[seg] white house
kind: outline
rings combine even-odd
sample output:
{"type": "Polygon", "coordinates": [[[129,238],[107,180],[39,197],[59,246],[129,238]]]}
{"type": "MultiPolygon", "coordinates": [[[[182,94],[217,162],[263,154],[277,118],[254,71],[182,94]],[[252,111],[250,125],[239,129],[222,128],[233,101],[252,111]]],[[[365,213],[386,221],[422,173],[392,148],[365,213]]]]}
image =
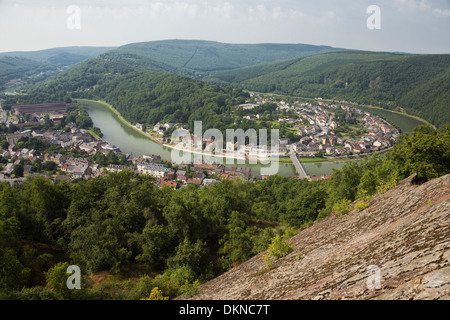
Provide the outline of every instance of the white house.
{"type": "Polygon", "coordinates": [[[142,163],[137,166],[138,170],[138,172],[142,174],[146,174],[159,178],[163,178],[166,172],[167,173],[172,171],[168,168],[160,164],[148,163],[142,163]]]}

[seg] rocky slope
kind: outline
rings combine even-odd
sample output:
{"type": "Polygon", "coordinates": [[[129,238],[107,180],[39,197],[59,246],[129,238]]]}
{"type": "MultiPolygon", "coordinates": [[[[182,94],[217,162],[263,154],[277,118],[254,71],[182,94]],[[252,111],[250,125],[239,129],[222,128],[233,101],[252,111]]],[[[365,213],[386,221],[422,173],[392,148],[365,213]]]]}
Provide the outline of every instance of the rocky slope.
{"type": "Polygon", "coordinates": [[[294,252],[276,262],[274,269],[267,271],[262,261],[263,253],[217,278],[203,285],[193,300],[226,300],[325,299],[329,300],[342,299],[448,299],[450,295],[450,200],[449,175],[419,186],[415,185],[413,177],[404,181],[396,188],[382,195],[378,195],[371,200],[367,209],[362,212],[355,210],[342,217],[332,216],[303,231],[289,241],[294,244],[294,252]]]}

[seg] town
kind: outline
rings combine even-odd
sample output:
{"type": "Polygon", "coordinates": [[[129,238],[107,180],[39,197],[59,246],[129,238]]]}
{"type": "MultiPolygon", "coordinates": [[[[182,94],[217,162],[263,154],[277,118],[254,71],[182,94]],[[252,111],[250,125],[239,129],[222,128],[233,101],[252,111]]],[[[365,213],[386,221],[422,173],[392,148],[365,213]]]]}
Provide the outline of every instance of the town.
{"type": "MultiPolygon", "coordinates": [[[[399,130],[381,118],[345,104],[334,104],[323,102],[321,98],[317,98],[317,103],[294,101],[291,105],[284,100],[279,101],[269,98],[262,98],[259,94],[251,93],[253,103],[236,106],[247,111],[253,110],[262,104],[276,102],[278,111],[283,111],[287,116],[277,119],[277,123],[284,123],[295,132],[295,135],[299,137],[299,141],[293,143],[285,138],[280,140],[281,152],[287,152],[292,148],[299,157],[314,157],[318,155],[336,158],[354,154],[373,153],[393,146],[397,140],[400,134],[399,130]],[[340,130],[345,126],[346,130],[340,130]]],[[[248,120],[255,121],[263,118],[264,114],[252,114],[243,117],[248,120]]]]}
{"type": "MultiPolygon", "coordinates": [[[[266,150],[266,154],[273,157],[286,157],[290,151],[294,151],[299,158],[306,158],[326,157],[328,159],[338,159],[363,154],[370,154],[389,149],[395,144],[400,134],[399,130],[380,117],[360,110],[347,104],[337,104],[325,103],[319,97],[316,103],[294,101],[291,105],[285,101],[272,98],[264,98],[255,93],[251,93],[251,99],[245,104],[236,106],[236,114],[241,115],[241,120],[247,122],[247,126],[252,127],[251,121],[255,124],[263,122],[273,128],[283,127],[290,137],[281,137],[279,141],[279,150],[266,150]],[[276,109],[271,114],[263,105],[273,104],[276,109]],[[259,109],[267,110],[263,113],[255,113],[259,109]]],[[[176,129],[186,129],[185,124],[159,123],[149,130],[142,124],[136,124],[136,128],[145,132],[158,142],[174,148],[175,142],[171,140],[170,134],[176,129]]],[[[227,144],[224,148],[224,152],[220,156],[242,154],[248,159],[253,155],[258,153],[258,145],[250,143],[244,146],[232,145],[227,144]]],[[[190,145],[183,149],[192,152],[195,138],[192,134],[190,145]]],[[[206,153],[213,140],[202,140],[206,153]]]]}
{"type": "Polygon", "coordinates": [[[100,138],[96,138],[86,130],[78,128],[74,122],[69,122],[63,129],[57,130],[53,128],[44,130],[26,128],[43,126],[45,122],[50,120],[53,125],[60,124],[70,111],[75,111],[76,107],[63,104],[41,104],[43,105],[12,106],[11,111],[12,116],[7,117],[7,112],[2,109],[2,128],[16,132],[11,133],[5,132],[0,133],[2,142],[0,148],[0,181],[16,186],[30,177],[42,176],[53,181],[57,181],[94,178],[112,172],[119,172],[127,169],[138,174],[146,174],[156,177],[159,187],[168,186],[175,189],[192,184],[203,186],[211,185],[221,180],[239,177],[246,179],[251,179],[251,169],[241,168],[235,168],[203,163],[180,165],[174,167],[170,160],[165,160],[156,155],[135,156],[122,154],[119,148],[111,145],[100,138]],[[53,146],[65,152],[45,152],[53,146]],[[44,148],[27,148],[29,144],[36,146],[44,146],[44,148]],[[25,118],[34,120],[31,122],[21,122],[25,118]],[[27,130],[22,131],[18,128],[27,130]]]}
{"type": "MultiPolygon", "coordinates": [[[[42,176],[53,181],[88,179],[104,175],[108,173],[129,170],[137,174],[145,174],[153,176],[157,181],[159,187],[167,186],[176,189],[192,184],[200,186],[208,186],[225,179],[239,178],[248,180],[267,178],[253,176],[250,168],[237,168],[209,162],[176,164],[157,155],[148,154],[140,156],[124,154],[116,147],[110,144],[97,135],[98,131],[78,127],[75,120],[66,123],[66,119],[73,120],[81,113],[75,105],[53,103],[51,104],[12,106],[10,112],[0,109],[0,180],[15,186],[31,177],[42,176]]],[[[326,103],[317,98],[317,103],[293,101],[292,103],[271,98],[264,98],[253,92],[246,104],[235,106],[244,121],[250,122],[261,120],[288,128],[291,137],[281,137],[279,143],[280,149],[276,157],[285,157],[310,158],[323,157],[332,159],[361,154],[369,154],[387,149],[394,145],[401,132],[381,118],[347,105],[338,105],[326,103]],[[257,113],[258,109],[271,103],[277,109],[272,113],[257,113]]],[[[183,124],[158,124],[147,131],[154,136],[160,135],[159,141],[171,147],[171,142],[167,135],[167,129],[184,128],[183,124]]],[[[244,151],[248,153],[258,146],[248,145],[244,151]]],[[[145,125],[139,124],[135,127],[140,130],[146,130],[145,125]]],[[[227,147],[227,151],[236,151],[235,146],[227,147]]],[[[317,177],[307,177],[305,172],[304,176],[314,181],[317,177]]]]}

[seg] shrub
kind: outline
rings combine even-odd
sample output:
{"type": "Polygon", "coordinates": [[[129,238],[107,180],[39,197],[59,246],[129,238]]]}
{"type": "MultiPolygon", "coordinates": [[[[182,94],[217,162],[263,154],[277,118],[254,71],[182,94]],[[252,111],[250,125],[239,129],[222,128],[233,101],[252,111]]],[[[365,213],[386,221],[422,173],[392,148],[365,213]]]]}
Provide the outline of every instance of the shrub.
{"type": "Polygon", "coordinates": [[[364,201],[358,201],[356,205],[355,204],[355,209],[359,211],[364,211],[368,206],[368,204],[364,201]]]}
{"type": "Polygon", "coordinates": [[[346,214],[350,211],[351,203],[352,203],[351,201],[346,199],[343,199],[334,204],[333,209],[338,215],[339,216],[345,215],[346,214]]]}
{"type": "Polygon", "coordinates": [[[268,253],[263,257],[263,261],[265,265],[267,270],[272,269],[274,261],[281,259],[289,254],[294,251],[293,243],[287,243],[287,235],[282,236],[278,235],[273,238],[269,246],[268,253]]]}
{"type": "Polygon", "coordinates": [[[165,300],[169,300],[169,297],[164,297],[162,291],[155,287],[151,292],[149,297],[145,299],[143,299],[141,300],[152,301],[165,300]]]}

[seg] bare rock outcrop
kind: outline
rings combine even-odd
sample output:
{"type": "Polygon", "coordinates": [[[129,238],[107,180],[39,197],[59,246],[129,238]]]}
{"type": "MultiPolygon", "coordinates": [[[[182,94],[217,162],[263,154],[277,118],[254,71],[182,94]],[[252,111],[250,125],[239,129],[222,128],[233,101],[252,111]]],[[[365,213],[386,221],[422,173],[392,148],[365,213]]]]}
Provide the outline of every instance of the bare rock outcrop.
{"type": "Polygon", "coordinates": [[[370,200],[368,208],[362,212],[354,210],[341,218],[333,215],[305,230],[290,240],[295,246],[294,252],[276,262],[275,267],[267,272],[262,261],[263,253],[202,286],[199,292],[193,299],[202,300],[253,300],[354,299],[448,299],[450,295],[450,200],[449,175],[418,186],[414,184],[414,177],[405,180],[396,188],[370,200]]]}

